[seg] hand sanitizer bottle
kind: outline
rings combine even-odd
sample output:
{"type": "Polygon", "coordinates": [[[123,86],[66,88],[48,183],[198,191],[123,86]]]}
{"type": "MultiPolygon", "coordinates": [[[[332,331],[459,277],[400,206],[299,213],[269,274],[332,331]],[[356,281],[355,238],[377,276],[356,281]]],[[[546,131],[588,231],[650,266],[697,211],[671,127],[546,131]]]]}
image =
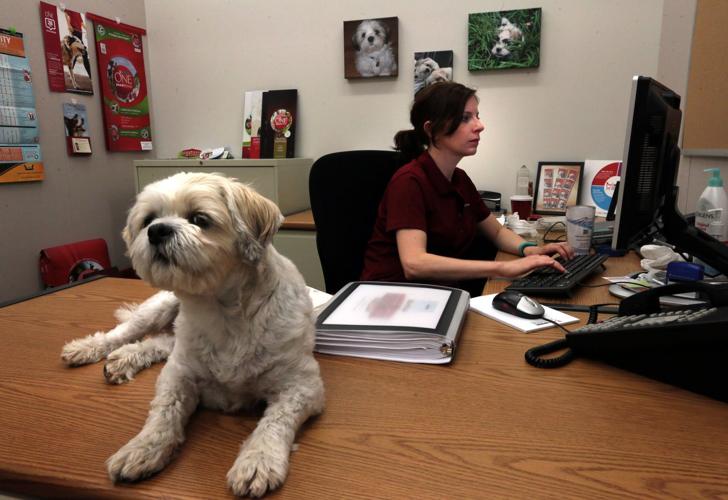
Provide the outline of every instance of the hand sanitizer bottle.
{"type": "MultiPolygon", "coordinates": [[[[717,222],[724,232],[727,223],[725,219],[728,212],[728,196],[725,191],[719,168],[709,168],[704,172],[710,172],[711,176],[707,186],[699,198],[696,209],[695,220],[695,226],[708,234],[711,223],[717,222]]],[[[722,234],[718,239],[722,241],[726,241],[726,235],[722,234]]]]}
{"type": "Polygon", "coordinates": [[[532,185],[530,179],[530,172],[526,166],[522,165],[519,169],[517,174],[516,195],[532,195],[532,185]]]}

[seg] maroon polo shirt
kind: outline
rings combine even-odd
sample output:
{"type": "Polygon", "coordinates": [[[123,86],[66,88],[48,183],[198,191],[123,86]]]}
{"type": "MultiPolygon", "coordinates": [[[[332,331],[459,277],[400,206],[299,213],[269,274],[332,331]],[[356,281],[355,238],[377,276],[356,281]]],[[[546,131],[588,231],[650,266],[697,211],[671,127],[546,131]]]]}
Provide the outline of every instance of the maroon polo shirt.
{"type": "Polygon", "coordinates": [[[428,153],[424,152],[416,159],[396,171],[389,183],[379,207],[376,223],[365,254],[362,280],[381,281],[406,281],[397,248],[396,232],[401,229],[419,229],[427,234],[427,252],[447,257],[464,258],[476,236],[478,223],[488,217],[490,212],[481,199],[470,178],[462,169],[456,168],[450,181],[444,176],[428,153]]]}

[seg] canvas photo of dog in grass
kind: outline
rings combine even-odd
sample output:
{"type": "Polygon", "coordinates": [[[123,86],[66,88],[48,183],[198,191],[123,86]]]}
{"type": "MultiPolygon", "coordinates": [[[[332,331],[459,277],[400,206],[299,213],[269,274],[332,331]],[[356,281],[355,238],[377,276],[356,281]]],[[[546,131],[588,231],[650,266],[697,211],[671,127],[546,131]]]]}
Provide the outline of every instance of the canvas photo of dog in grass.
{"type": "Polygon", "coordinates": [[[453,81],[453,51],[432,51],[428,52],[414,52],[414,93],[415,95],[421,90],[428,86],[438,82],[449,81],[453,81]]]}
{"type": "Polygon", "coordinates": [[[538,67],[540,62],[540,40],[542,12],[540,8],[469,14],[468,37],[468,71],[493,70],[515,68],[531,68],[538,67]]]}

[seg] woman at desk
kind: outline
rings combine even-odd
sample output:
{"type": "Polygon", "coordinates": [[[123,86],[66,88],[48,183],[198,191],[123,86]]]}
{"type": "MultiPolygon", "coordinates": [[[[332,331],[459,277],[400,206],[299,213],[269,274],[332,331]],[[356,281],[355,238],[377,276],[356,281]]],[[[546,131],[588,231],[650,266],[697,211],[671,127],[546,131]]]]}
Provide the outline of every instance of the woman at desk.
{"type": "Polygon", "coordinates": [[[411,161],[396,172],[389,183],[379,207],[376,223],[366,251],[362,280],[436,283],[463,288],[479,296],[488,277],[517,277],[539,267],[549,266],[564,272],[562,265],[550,256],[558,254],[567,259],[574,257],[573,250],[565,243],[555,243],[539,246],[525,240],[499,223],[484,204],[470,178],[457,165],[462,158],[476,153],[484,126],[479,117],[478,100],[473,89],[452,81],[429,86],[417,94],[411,110],[410,119],[414,129],[399,131],[394,138],[396,149],[411,161]],[[508,262],[493,262],[493,252],[488,253],[488,246],[522,257],[508,262]]]}

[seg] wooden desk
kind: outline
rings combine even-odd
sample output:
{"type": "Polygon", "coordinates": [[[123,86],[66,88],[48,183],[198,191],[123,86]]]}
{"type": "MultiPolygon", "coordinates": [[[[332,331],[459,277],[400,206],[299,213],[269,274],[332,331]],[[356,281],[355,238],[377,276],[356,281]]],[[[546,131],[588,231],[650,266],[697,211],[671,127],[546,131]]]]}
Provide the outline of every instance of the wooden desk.
{"type": "MultiPolygon", "coordinates": [[[[455,362],[448,366],[417,365],[319,355],[328,397],[324,414],[308,423],[298,437],[299,449],[292,454],[288,481],[270,498],[667,498],[719,497],[728,495],[728,447],[725,436],[728,405],[593,361],[579,359],[559,370],[539,370],[524,363],[525,350],[560,335],[556,328],[527,336],[471,312],[467,317],[455,362]]],[[[243,440],[255,426],[255,414],[225,415],[208,411],[196,412],[187,429],[187,440],[176,459],[158,475],[136,484],[113,486],[106,476],[104,461],[140,429],[145,419],[159,365],[143,372],[130,384],[118,386],[105,385],[101,364],[72,369],[63,366],[58,355],[64,342],[113,325],[112,313],[123,301],[141,301],[154,292],[141,281],[106,278],[0,309],[3,360],[0,364],[0,490],[45,496],[137,498],[228,498],[225,477],[243,440]]],[[[608,273],[621,273],[635,263],[614,258],[607,263],[608,273]]],[[[503,283],[491,283],[490,291],[503,283]]]]}

